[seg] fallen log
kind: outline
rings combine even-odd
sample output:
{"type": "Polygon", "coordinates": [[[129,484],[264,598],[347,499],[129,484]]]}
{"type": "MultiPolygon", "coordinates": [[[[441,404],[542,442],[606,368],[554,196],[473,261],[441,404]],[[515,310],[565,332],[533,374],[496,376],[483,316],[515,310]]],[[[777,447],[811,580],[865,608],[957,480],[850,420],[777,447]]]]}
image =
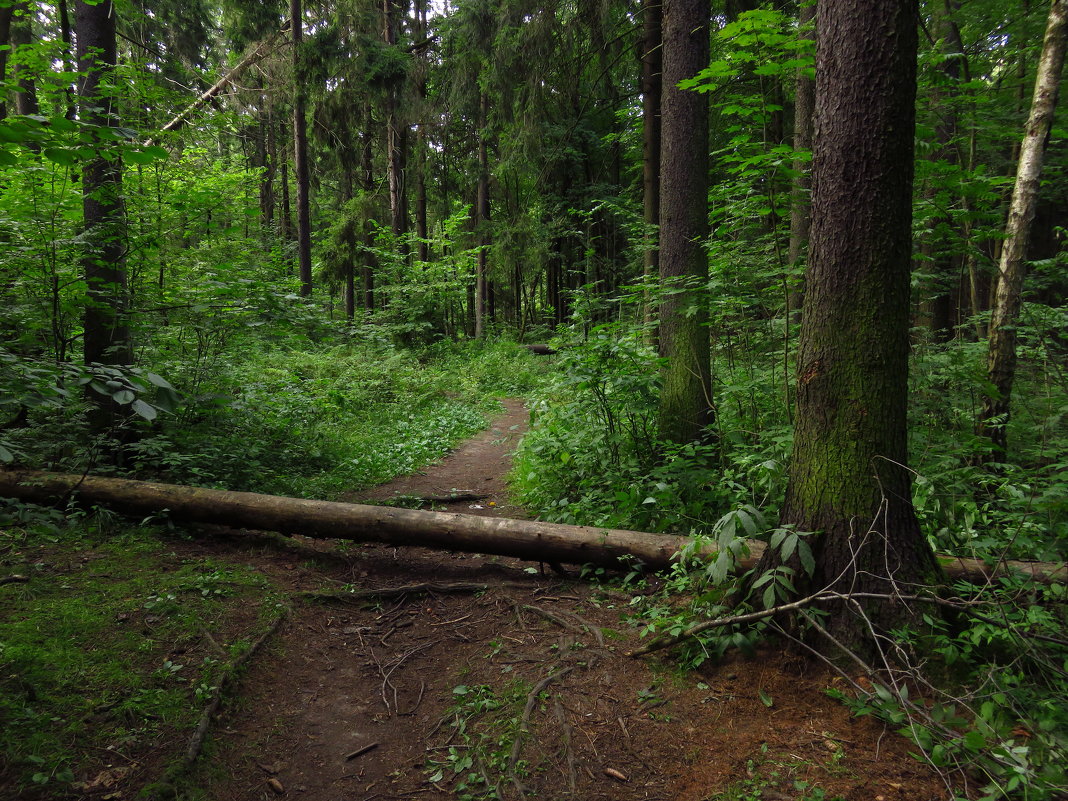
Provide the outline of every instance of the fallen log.
{"type": "MultiPolygon", "coordinates": [[[[531,560],[618,567],[638,562],[647,570],[665,569],[692,540],[681,536],[410,509],[331,502],[120,479],[15,470],[0,470],[0,496],[47,504],[65,504],[75,496],[79,502],[106,506],[120,512],[139,515],[167,514],[172,520],[208,523],[307,536],[502,555],[531,560]]],[[[1006,570],[1017,570],[1045,582],[1068,579],[1068,565],[1032,562],[1004,562],[992,569],[979,560],[939,556],[948,577],[984,580],[1006,570]]],[[[742,570],[754,567],[763,552],[764,543],[750,539],[749,554],[737,563],[742,570]]],[[[704,542],[697,553],[708,558],[717,553],[714,543],[704,542]]]]}

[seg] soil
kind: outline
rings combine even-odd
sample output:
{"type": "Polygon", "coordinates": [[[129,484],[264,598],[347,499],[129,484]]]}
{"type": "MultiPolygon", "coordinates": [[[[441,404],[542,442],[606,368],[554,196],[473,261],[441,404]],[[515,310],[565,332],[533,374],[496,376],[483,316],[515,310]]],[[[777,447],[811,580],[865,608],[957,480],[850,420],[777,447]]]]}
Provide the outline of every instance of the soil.
{"type": "MultiPolygon", "coordinates": [[[[871,719],[856,718],[824,692],[837,681],[810,661],[772,651],[681,672],[665,657],[625,657],[639,642],[636,629],[623,620],[630,596],[573,575],[562,575],[513,559],[371,545],[335,544],[297,538],[285,541],[247,534],[199,541],[193,547],[253,563],[294,595],[293,613],[255,659],[216,724],[197,778],[209,800],[236,801],[288,798],[304,801],[482,798],[594,799],[684,801],[730,798],[933,801],[952,797],[940,778],[911,756],[909,743],[871,719]],[[344,599],[345,590],[392,589],[424,585],[378,598],[344,599]],[[499,795],[480,795],[488,785],[499,795]]],[[[519,401],[505,401],[505,411],[486,431],[422,474],[404,477],[353,499],[380,502],[412,497],[479,496],[434,504],[434,508],[505,517],[524,515],[507,497],[505,480],[511,452],[525,428],[528,415],[519,401]]]]}

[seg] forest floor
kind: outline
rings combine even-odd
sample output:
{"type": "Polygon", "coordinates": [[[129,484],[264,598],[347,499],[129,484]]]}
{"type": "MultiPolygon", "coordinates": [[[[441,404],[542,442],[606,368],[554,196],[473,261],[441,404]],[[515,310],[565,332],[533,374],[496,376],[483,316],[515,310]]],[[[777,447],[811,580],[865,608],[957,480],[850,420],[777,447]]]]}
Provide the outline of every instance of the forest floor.
{"type": "MultiPolygon", "coordinates": [[[[805,660],[771,651],[683,672],[657,657],[638,660],[623,655],[638,643],[637,629],[622,620],[629,596],[576,576],[562,576],[513,559],[368,545],[338,545],[297,538],[288,542],[204,539],[189,546],[247,560],[301,601],[245,674],[235,699],[218,722],[198,776],[207,798],[219,801],[289,798],[311,801],[394,799],[512,798],[701,801],[712,799],[836,799],[875,801],[929,801],[951,797],[939,778],[909,755],[911,745],[872,719],[858,718],[823,693],[836,679],[805,660]],[[417,589],[362,602],[330,600],[329,595],[347,585],[388,590],[415,585],[457,585],[450,591],[417,589]]],[[[352,500],[382,502],[397,496],[480,496],[435,508],[507,517],[524,515],[508,499],[505,483],[511,452],[526,426],[527,414],[519,401],[510,401],[490,428],[423,473],[398,479],[352,500]]]]}

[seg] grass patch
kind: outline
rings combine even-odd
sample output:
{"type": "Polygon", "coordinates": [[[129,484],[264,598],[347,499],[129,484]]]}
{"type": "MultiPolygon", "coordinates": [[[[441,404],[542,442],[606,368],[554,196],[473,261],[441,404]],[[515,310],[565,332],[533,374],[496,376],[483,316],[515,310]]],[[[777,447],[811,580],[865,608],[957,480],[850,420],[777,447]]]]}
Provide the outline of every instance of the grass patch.
{"type": "Polygon", "coordinates": [[[92,519],[65,526],[48,517],[25,526],[11,525],[11,513],[0,534],[0,575],[21,575],[27,580],[0,586],[0,795],[37,789],[41,795],[60,794],[94,779],[108,764],[133,769],[147,753],[159,749],[176,754],[193,729],[222,669],[257,637],[279,602],[266,579],[253,569],[204,558],[181,558],[151,529],[113,528],[106,520],[92,519]]]}

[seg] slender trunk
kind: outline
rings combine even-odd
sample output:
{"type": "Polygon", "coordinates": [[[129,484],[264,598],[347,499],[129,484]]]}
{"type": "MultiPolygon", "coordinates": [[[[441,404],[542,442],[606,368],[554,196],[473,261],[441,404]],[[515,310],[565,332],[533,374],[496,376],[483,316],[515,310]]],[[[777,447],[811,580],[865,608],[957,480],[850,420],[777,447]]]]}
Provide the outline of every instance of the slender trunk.
{"type": "MultiPolygon", "coordinates": [[[[292,274],[292,256],[290,246],[294,239],[293,231],[290,192],[288,147],[280,147],[278,150],[280,166],[280,180],[282,196],[281,232],[284,251],[284,259],[287,265],[288,274],[292,274]]],[[[283,121],[280,128],[282,142],[286,141],[286,127],[283,121]]]]}
{"type": "MultiPolygon", "coordinates": [[[[369,102],[365,109],[365,126],[363,134],[362,168],[363,176],[363,188],[367,198],[371,197],[375,189],[375,182],[373,156],[374,123],[372,107],[369,102]]],[[[364,221],[364,233],[365,255],[362,271],[363,299],[364,308],[370,311],[375,308],[374,287],[374,272],[376,265],[376,258],[371,249],[374,245],[374,234],[370,226],[370,221],[364,221]]]]}
{"type": "Polygon", "coordinates": [[[1017,174],[999,266],[997,287],[992,309],[988,346],[988,380],[991,390],[984,399],[978,422],[978,433],[991,441],[993,449],[988,458],[998,462],[1004,458],[1007,445],[1006,429],[1010,414],[1010,404],[1016,364],[1016,326],[1021,306],[1021,296],[1031,224],[1037,206],[1045,149],[1057,103],[1059,86],[1068,40],[1068,0],[1053,0],[1051,7],[1035,84],[1031,110],[1021,145],[1017,174]]]}
{"type": "Polygon", "coordinates": [[[708,94],[682,90],[676,85],[708,66],[710,54],[709,27],[711,13],[710,0],[665,0],[663,22],[663,87],[661,117],[660,272],[663,288],[669,292],[660,303],[660,352],[667,362],[662,371],[659,430],[662,438],[670,442],[685,443],[706,438],[713,419],[710,372],[710,349],[705,291],[708,275],[708,261],[704,246],[709,233],[707,208],[709,179],[708,120],[708,94]]]}
{"type": "Polygon", "coordinates": [[[646,342],[654,348],[658,344],[656,304],[651,287],[659,278],[658,228],[660,219],[660,168],[661,122],[660,112],[662,88],[662,0],[642,0],[643,34],[641,45],[641,80],[643,135],[642,173],[644,234],[643,273],[646,284],[644,316],[646,342]]]}
{"type": "MultiPolygon", "coordinates": [[[[959,286],[962,263],[955,244],[959,235],[950,216],[943,214],[934,217],[920,247],[926,262],[926,270],[932,275],[932,285],[927,288],[927,296],[921,302],[920,312],[935,341],[945,342],[952,338],[955,319],[954,302],[959,296],[959,286]]],[[[944,77],[945,89],[935,88],[932,93],[936,148],[931,155],[932,162],[948,164],[955,169],[959,164],[957,144],[958,129],[957,106],[962,73],[963,49],[955,26],[949,15],[949,2],[933,5],[932,18],[943,47],[943,59],[940,69],[944,77]]],[[[938,186],[929,186],[924,194],[933,205],[938,191],[938,186]]]]}
{"type": "MultiPolygon", "coordinates": [[[[407,245],[402,241],[408,230],[405,177],[405,162],[406,130],[401,121],[399,105],[400,81],[395,78],[387,88],[385,104],[386,118],[386,155],[392,232],[402,252],[407,256],[407,245]]],[[[392,49],[397,45],[399,16],[394,0],[382,0],[383,26],[383,42],[392,49]]]]}
{"type": "MultiPolygon", "coordinates": [[[[4,46],[8,44],[10,40],[12,18],[14,9],[11,5],[0,7],[0,84],[6,80],[7,74],[8,52],[9,48],[4,46]]],[[[7,118],[6,92],[0,92],[0,119],[7,118]]]]}
{"type": "MultiPolygon", "coordinates": [[[[418,240],[418,259],[422,262],[429,262],[430,256],[428,236],[426,177],[427,161],[427,147],[425,121],[427,114],[426,110],[428,87],[426,75],[428,68],[426,61],[425,50],[421,50],[417,61],[420,121],[416,129],[415,154],[415,171],[416,205],[415,211],[416,233],[418,240]]],[[[416,21],[415,38],[418,43],[426,40],[426,0],[416,0],[416,21]]]]}
{"type": "MultiPolygon", "coordinates": [[[[126,234],[122,198],[122,165],[117,157],[100,155],[87,163],[82,172],[83,208],[86,244],[82,261],[87,289],[84,329],[84,358],[87,363],[128,364],[133,362],[127,318],[126,234]]],[[[90,124],[111,128],[120,127],[113,98],[103,92],[110,83],[117,56],[114,9],[111,0],[92,4],[78,0],[76,7],[78,62],[82,76],[79,87],[81,119],[90,124]]]]}
{"type": "Polygon", "coordinates": [[[294,97],[293,120],[294,152],[294,166],[297,191],[297,235],[299,274],[301,285],[301,296],[308,297],[312,292],[311,232],[310,227],[310,185],[305,114],[306,96],[305,78],[303,66],[302,43],[303,24],[301,0],[290,0],[290,12],[293,47],[294,97]]]}
{"type": "Polygon", "coordinates": [[[16,64],[15,77],[17,81],[16,96],[16,112],[20,115],[35,115],[39,113],[39,107],[35,82],[26,65],[21,63],[20,59],[25,57],[25,53],[20,54],[20,50],[30,47],[34,43],[32,10],[29,0],[24,0],[16,4],[11,25],[10,37],[12,54],[16,64]]]}
{"type": "MultiPolygon", "coordinates": [[[[57,0],[56,4],[59,16],[61,41],[63,42],[62,61],[65,70],[69,73],[74,72],[72,60],[73,48],[73,40],[67,0],[57,0]]],[[[66,118],[73,120],[76,115],[76,98],[72,87],[69,83],[64,90],[67,105],[66,118]]],[[[0,81],[4,76],[0,74],[0,81]]],[[[7,39],[0,39],[1,42],[7,39]]],[[[4,115],[0,114],[0,119],[4,115]]]]}
{"type": "Polygon", "coordinates": [[[261,218],[264,234],[270,242],[274,232],[276,199],[275,194],[275,185],[277,166],[277,146],[275,138],[275,129],[272,110],[269,102],[265,95],[261,97],[262,105],[259,136],[264,142],[263,158],[264,162],[260,188],[261,218]]]}
{"type": "MultiPolygon", "coordinates": [[[[794,322],[799,322],[803,298],[803,278],[804,256],[808,244],[811,221],[809,195],[811,187],[811,179],[808,158],[795,158],[793,165],[795,177],[792,190],[790,228],[787,259],[791,274],[787,283],[787,317],[794,322]]],[[[798,70],[794,116],[794,133],[793,146],[796,151],[808,152],[812,150],[813,119],[815,92],[815,80],[803,70],[798,70]]],[[[802,36],[811,39],[815,36],[814,23],[816,6],[813,2],[801,4],[799,23],[802,36]]]]}
{"type": "Polygon", "coordinates": [[[490,211],[488,148],[487,140],[489,136],[488,123],[489,97],[484,90],[480,96],[479,110],[478,175],[475,220],[479,249],[476,268],[474,320],[474,338],[480,339],[484,337],[488,295],[487,278],[488,262],[488,250],[492,242],[489,230],[490,211]]]}

